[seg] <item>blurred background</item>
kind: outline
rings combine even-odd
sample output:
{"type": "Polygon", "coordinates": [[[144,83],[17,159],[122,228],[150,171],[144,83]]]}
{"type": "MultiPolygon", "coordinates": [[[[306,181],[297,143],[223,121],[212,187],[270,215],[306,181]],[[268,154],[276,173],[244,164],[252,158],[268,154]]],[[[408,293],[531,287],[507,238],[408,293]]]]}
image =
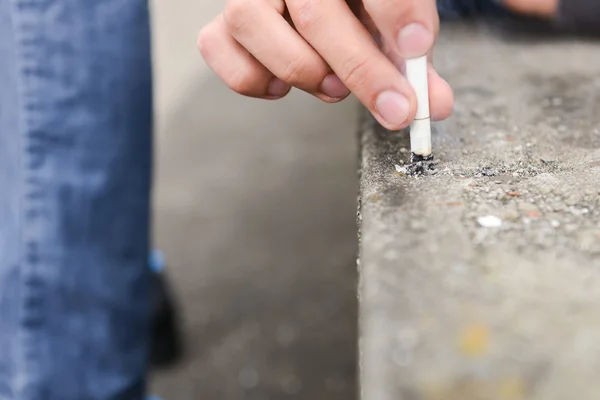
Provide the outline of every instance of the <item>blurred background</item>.
{"type": "Polygon", "coordinates": [[[172,0],[152,1],[156,94],[156,130],[155,243],[166,253],[169,275],[181,307],[187,349],[184,360],[172,368],[152,374],[151,391],[167,400],[196,400],[353,399],[355,394],[357,332],[355,199],[357,192],[355,133],[358,107],[351,99],[337,105],[326,105],[302,93],[293,92],[285,99],[274,103],[244,98],[230,91],[210,72],[196,51],[195,40],[200,28],[222,10],[224,0],[172,0]]]}

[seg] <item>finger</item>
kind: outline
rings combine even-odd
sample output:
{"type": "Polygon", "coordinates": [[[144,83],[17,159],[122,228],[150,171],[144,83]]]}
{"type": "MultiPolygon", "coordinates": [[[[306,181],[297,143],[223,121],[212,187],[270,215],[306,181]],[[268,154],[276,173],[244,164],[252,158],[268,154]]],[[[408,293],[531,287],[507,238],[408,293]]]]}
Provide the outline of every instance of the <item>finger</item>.
{"type": "Polygon", "coordinates": [[[231,35],[261,63],[276,76],[284,82],[313,94],[326,101],[338,101],[348,95],[349,91],[331,71],[328,65],[319,55],[290,25],[281,14],[282,10],[274,7],[272,1],[262,0],[230,0],[228,4],[224,15],[226,24],[231,35]]]}
{"type": "Polygon", "coordinates": [[[439,18],[437,13],[435,0],[364,0],[364,5],[367,12],[371,17],[384,39],[404,58],[415,58],[427,54],[433,45],[439,29],[439,18]]]}
{"type": "Polygon", "coordinates": [[[291,15],[299,32],[325,60],[341,80],[372,113],[379,122],[389,129],[400,129],[408,125],[414,117],[416,110],[416,101],[414,92],[404,77],[384,55],[379,49],[368,32],[343,1],[339,0],[324,1],[314,0],[288,0],[288,6],[291,15]]]}
{"type": "Polygon", "coordinates": [[[220,15],[202,30],[198,37],[198,49],[207,63],[225,84],[235,91],[246,96],[275,99],[285,96],[292,87],[278,79],[231,37],[226,28],[222,15],[220,15]]]}
{"type": "MultiPolygon", "coordinates": [[[[437,121],[443,120],[447,118],[452,114],[454,103],[454,97],[453,92],[449,84],[442,78],[438,74],[434,68],[432,62],[433,56],[431,51],[429,57],[428,74],[430,110],[432,120],[437,121]]],[[[400,55],[384,42],[382,49],[384,53],[400,71],[404,74],[406,69],[406,61],[400,55]]]]}
{"type": "Polygon", "coordinates": [[[429,92],[430,105],[431,119],[434,121],[439,121],[444,120],[450,117],[453,111],[454,105],[454,94],[449,84],[442,78],[439,75],[430,63],[428,70],[429,92]]]}

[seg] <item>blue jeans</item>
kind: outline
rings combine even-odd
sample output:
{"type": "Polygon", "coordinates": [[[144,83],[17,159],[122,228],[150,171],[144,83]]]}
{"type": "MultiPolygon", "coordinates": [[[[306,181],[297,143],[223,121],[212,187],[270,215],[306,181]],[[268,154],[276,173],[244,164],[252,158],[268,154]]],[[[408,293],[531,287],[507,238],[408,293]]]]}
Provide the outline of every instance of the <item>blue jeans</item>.
{"type": "Polygon", "coordinates": [[[49,400],[142,399],[144,394],[150,306],[150,271],[147,265],[149,234],[149,195],[151,183],[151,79],[148,13],[146,0],[0,0],[0,400],[49,400]]]}

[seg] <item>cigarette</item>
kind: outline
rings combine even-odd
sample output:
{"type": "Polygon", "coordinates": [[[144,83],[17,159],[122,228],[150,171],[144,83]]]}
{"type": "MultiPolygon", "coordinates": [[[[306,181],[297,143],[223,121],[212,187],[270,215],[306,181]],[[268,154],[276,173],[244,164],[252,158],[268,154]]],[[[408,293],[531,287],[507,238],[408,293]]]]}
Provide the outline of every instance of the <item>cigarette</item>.
{"type": "Polygon", "coordinates": [[[430,160],[434,157],[432,156],[431,133],[431,127],[429,103],[428,78],[428,65],[427,56],[406,60],[406,76],[409,82],[412,86],[416,94],[418,106],[416,116],[410,127],[411,154],[413,162],[417,161],[430,160]]]}

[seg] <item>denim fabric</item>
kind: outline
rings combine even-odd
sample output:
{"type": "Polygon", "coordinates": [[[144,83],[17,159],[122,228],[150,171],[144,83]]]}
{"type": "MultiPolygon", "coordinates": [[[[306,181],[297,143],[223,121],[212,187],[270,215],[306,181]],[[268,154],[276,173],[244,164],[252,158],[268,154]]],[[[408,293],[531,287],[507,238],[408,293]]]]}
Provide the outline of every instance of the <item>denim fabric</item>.
{"type": "Polygon", "coordinates": [[[147,266],[149,233],[149,196],[151,177],[151,80],[148,14],[146,0],[0,0],[0,400],[49,400],[142,399],[145,384],[150,306],[150,270],[147,266]]]}

